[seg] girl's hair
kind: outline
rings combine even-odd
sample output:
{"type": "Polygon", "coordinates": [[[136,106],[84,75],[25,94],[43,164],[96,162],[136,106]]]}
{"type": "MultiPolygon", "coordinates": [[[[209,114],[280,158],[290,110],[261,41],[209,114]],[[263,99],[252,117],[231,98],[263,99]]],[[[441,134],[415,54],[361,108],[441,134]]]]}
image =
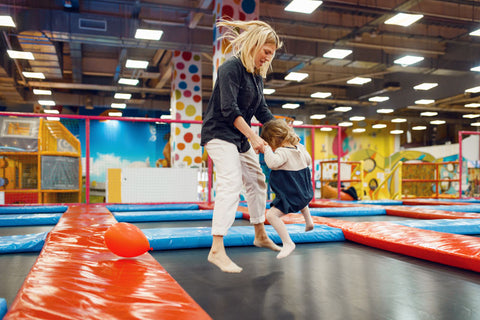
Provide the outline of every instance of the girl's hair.
{"type": "Polygon", "coordinates": [[[277,51],[283,44],[276,33],[270,25],[264,22],[256,20],[250,21],[231,21],[222,19],[217,22],[217,27],[224,27],[228,30],[220,37],[227,40],[230,42],[227,47],[227,51],[231,47],[234,55],[240,58],[247,71],[251,73],[258,72],[261,76],[265,78],[271,62],[265,64],[257,71],[255,67],[255,56],[264,44],[273,44],[277,51]]]}
{"type": "Polygon", "coordinates": [[[284,119],[274,119],[265,123],[262,128],[261,137],[274,149],[279,148],[285,141],[293,145],[297,145],[300,140],[298,136],[295,133],[292,127],[290,127],[284,119]]]}

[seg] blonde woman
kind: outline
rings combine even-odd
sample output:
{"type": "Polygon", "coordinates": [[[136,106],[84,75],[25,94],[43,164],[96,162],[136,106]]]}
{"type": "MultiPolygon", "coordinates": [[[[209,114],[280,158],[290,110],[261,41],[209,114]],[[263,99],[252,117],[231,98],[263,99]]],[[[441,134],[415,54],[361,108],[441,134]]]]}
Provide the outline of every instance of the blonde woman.
{"type": "Polygon", "coordinates": [[[269,222],[277,232],[282,240],[283,246],[276,258],[281,259],[287,257],[295,248],[295,244],[291,239],[285,226],[281,218],[282,215],[301,211],[304,217],[306,226],[304,231],[310,231],[314,228],[308,205],[313,197],[313,190],[311,177],[311,173],[309,167],[312,163],[311,156],[306,150],[304,146],[299,143],[299,138],[291,127],[282,119],[276,119],[268,122],[263,126],[261,136],[269,145],[265,147],[264,158],[267,165],[271,170],[269,183],[272,189],[275,194],[275,198],[272,202],[266,216],[269,222]]]}
{"type": "Polygon", "coordinates": [[[205,148],[215,164],[217,184],[212,224],[213,240],[208,260],[225,272],[238,273],[243,270],[229,258],[225,250],[223,238],[233,224],[238,206],[242,187],[245,186],[250,219],[255,229],[254,246],[264,247],[277,251],[281,250],[267,235],[264,227],[266,204],[266,188],[265,177],[260,166],[257,154],[264,151],[265,141],[251,128],[250,121],[255,116],[262,124],[274,118],[269,109],[263,95],[263,80],[277,49],[283,46],[275,31],[266,23],[259,21],[221,21],[216,25],[227,29],[223,37],[229,40],[234,55],[223,63],[218,69],[217,79],[207,108],[204,114],[201,135],[201,143],[205,148]]]}

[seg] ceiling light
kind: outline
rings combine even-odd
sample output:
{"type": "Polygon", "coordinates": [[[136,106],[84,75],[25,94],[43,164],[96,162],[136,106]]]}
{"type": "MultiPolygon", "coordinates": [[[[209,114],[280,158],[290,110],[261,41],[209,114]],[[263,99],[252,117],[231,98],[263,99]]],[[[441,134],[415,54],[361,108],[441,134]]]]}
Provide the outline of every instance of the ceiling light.
{"type": "Polygon", "coordinates": [[[354,133],[359,133],[364,132],[367,130],[364,128],[356,128],[351,131],[354,133]]]}
{"type": "Polygon", "coordinates": [[[421,100],[417,100],[416,99],[415,104],[419,104],[424,105],[431,104],[435,102],[435,100],[429,99],[419,99],[421,100]]]}
{"type": "Polygon", "coordinates": [[[309,14],[311,13],[322,4],[323,1],[307,0],[292,0],[287,6],[284,10],[286,11],[293,12],[305,13],[309,14]]]}
{"type": "Polygon", "coordinates": [[[406,66],[414,64],[424,60],[424,57],[407,55],[394,61],[395,64],[399,64],[403,66],[406,66]]]}
{"type": "Polygon", "coordinates": [[[471,108],[475,108],[480,107],[480,103],[468,103],[470,104],[465,104],[464,107],[471,108]]]}
{"type": "Polygon", "coordinates": [[[347,83],[348,84],[362,85],[371,81],[372,80],[371,78],[355,77],[355,78],[348,80],[347,83]]]}
{"type": "Polygon", "coordinates": [[[122,116],[122,112],[118,111],[109,111],[108,114],[108,116],[115,117],[120,117],[122,116]]]}
{"type": "Polygon", "coordinates": [[[380,114],[386,114],[394,112],[394,109],[390,109],[386,108],[387,109],[378,109],[376,112],[380,114]]]}
{"type": "Polygon", "coordinates": [[[34,89],[33,90],[33,94],[38,95],[52,95],[52,91],[50,90],[34,89]]]}
{"type": "Polygon", "coordinates": [[[163,34],[163,31],[161,30],[141,29],[137,29],[135,34],[135,38],[137,39],[154,40],[160,40],[163,34]]]}
{"type": "Polygon", "coordinates": [[[381,129],[387,127],[387,125],[385,124],[376,124],[372,125],[372,128],[375,129],[381,129]]]}
{"type": "Polygon", "coordinates": [[[434,121],[430,121],[430,124],[438,125],[443,124],[447,123],[446,122],[445,120],[432,120],[434,121]]]}
{"type": "Polygon", "coordinates": [[[149,62],[147,61],[141,60],[137,60],[127,59],[125,67],[127,68],[131,68],[146,69],[148,66],[149,62]]]}
{"type": "Polygon", "coordinates": [[[429,90],[439,85],[437,84],[439,83],[423,83],[416,86],[414,86],[414,90],[425,90],[423,91],[429,90]]]}
{"type": "Polygon", "coordinates": [[[115,93],[114,98],[117,99],[124,99],[126,100],[131,99],[132,94],[124,93],[115,93]]]}
{"type": "Polygon", "coordinates": [[[303,80],[308,77],[308,73],[303,73],[291,72],[283,79],[290,81],[295,81],[299,82],[303,80]]]}
{"type": "Polygon", "coordinates": [[[43,112],[49,114],[58,114],[60,113],[59,110],[55,109],[44,109],[43,112]]]}
{"type": "Polygon", "coordinates": [[[363,116],[353,116],[348,119],[351,121],[361,121],[365,120],[365,117],[363,116]]]}
{"type": "Polygon", "coordinates": [[[404,133],[404,131],[402,130],[392,130],[391,129],[390,134],[396,135],[404,133]]]}
{"type": "Polygon", "coordinates": [[[407,121],[407,119],[401,118],[394,118],[396,119],[392,119],[391,122],[396,123],[402,123],[407,121]]]}
{"type": "Polygon", "coordinates": [[[476,66],[476,67],[470,69],[470,71],[480,72],[480,66],[476,66]]]}
{"type": "Polygon", "coordinates": [[[38,103],[43,106],[54,106],[56,105],[55,101],[51,100],[38,100],[38,103]]]}
{"type": "Polygon", "coordinates": [[[480,36],[480,29],[476,29],[478,30],[473,31],[470,33],[469,34],[469,35],[474,36],[480,36]]]}
{"type": "Polygon", "coordinates": [[[60,121],[60,118],[58,117],[47,117],[45,118],[49,121],[60,121]]]}
{"type": "Polygon", "coordinates": [[[111,108],[118,109],[125,109],[126,107],[126,103],[112,103],[111,106],[111,108]]]}
{"type": "Polygon", "coordinates": [[[134,79],[120,78],[118,82],[120,84],[130,85],[134,86],[138,84],[139,82],[139,80],[138,79],[134,79]]]}
{"type": "Polygon", "coordinates": [[[352,108],[348,106],[342,106],[334,108],[334,111],[341,112],[347,112],[351,110],[352,108]]]}
{"type": "Polygon", "coordinates": [[[166,115],[161,115],[161,119],[172,119],[172,115],[170,114],[166,115]]]}
{"type": "Polygon", "coordinates": [[[343,127],[348,127],[353,125],[353,123],[351,122],[346,121],[338,123],[338,126],[343,127]]]}
{"type": "Polygon", "coordinates": [[[480,86],[475,87],[471,88],[465,90],[465,92],[470,93],[476,93],[480,92],[480,86]]]}
{"type": "Polygon", "coordinates": [[[425,126],[415,126],[411,128],[413,129],[412,130],[418,131],[422,130],[426,130],[428,128],[425,126]]]}
{"type": "Polygon", "coordinates": [[[293,123],[293,125],[302,125],[304,122],[300,120],[294,120],[293,123]]]}
{"type": "Polygon", "coordinates": [[[480,117],[480,114],[465,114],[461,117],[471,119],[480,117]]]}
{"type": "Polygon", "coordinates": [[[476,123],[471,123],[471,126],[480,126],[480,122],[474,122],[476,123]]]}
{"type": "Polygon", "coordinates": [[[326,98],[332,95],[330,92],[316,92],[310,95],[312,96],[310,97],[315,98],[326,98]]]}
{"type": "Polygon", "coordinates": [[[11,16],[4,15],[0,15],[0,26],[11,27],[16,27],[16,26],[11,16]]]}
{"type": "Polygon", "coordinates": [[[18,51],[12,50],[7,50],[7,52],[10,58],[15,59],[36,60],[31,52],[18,51]]]}
{"type": "Polygon", "coordinates": [[[369,101],[374,102],[383,102],[389,100],[389,97],[385,96],[374,96],[376,97],[372,97],[368,99],[369,101]]]}
{"type": "Polygon", "coordinates": [[[285,104],[284,105],[283,103],[282,108],[287,109],[296,109],[300,107],[300,104],[294,103],[287,103],[285,104]]]}
{"type": "Polygon", "coordinates": [[[44,79],[45,79],[45,75],[41,72],[27,72],[23,71],[22,73],[25,77],[29,78],[44,79]]]}
{"type": "Polygon", "coordinates": [[[331,131],[334,129],[330,127],[322,127],[321,126],[320,131],[329,132],[327,131],[331,131]]]}
{"type": "Polygon", "coordinates": [[[426,112],[422,112],[421,111],[420,116],[425,116],[429,117],[438,115],[438,112],[428,111],[424,111],[426,112]]]}
{"type": "Polygon", "coordinates": [[[327,52],[322,56],[325,58],[343,59],[344,58],[352,53],[352,50],[344,49],[331,49],[331,50],[327,52]]]}
{"type": "Polygon", "coordinates": [[[264,88],[263,90],[263,94],[265,95],[269,95],[274,93],[274,92],[277,90],[273,89],[264,88]]]}
{"type": "Polygon", "coordinates": [[[423,15],[419,14],[414,14],[398,13],[398,14],[389,19],[385,21],[385,24],[389,24],[403,26],[405,27],[410,25],[417,21],[423,17],[423,15]]]}
{"type": "Polygon", "coordinates": [[[326,118],[326,115],[324,114],[314,114],[310,116],[310,119],[317,119],[317,120],[326,118]]]}

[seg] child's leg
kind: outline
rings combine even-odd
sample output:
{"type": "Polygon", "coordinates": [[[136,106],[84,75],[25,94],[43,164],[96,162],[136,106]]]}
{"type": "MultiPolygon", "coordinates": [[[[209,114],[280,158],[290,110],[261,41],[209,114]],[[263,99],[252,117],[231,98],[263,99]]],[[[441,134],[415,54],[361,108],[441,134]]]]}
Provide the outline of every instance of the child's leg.
{"type": "Polygon", "coordinates": [[[309,231],[313,230],[314,226],[314,224],[308,206],[304,207],[306,208],[301,209],[301,212],[305,220],[305,225],[306,223],[305,230],[306,232],[309,231]]]}
{"type": "Polygon", "coordinates": [[[277,259],[285,258],[287,256],[295,249],[295,243],[291,239],[289,235],[285,225],[280,218],[283,214],[281,211],[274,207],[271,207],[267,213],[267,219],[271,225],[272,225],[279,235],[283,243],[283,247],[282,248],[277,256],[277,259]]]}

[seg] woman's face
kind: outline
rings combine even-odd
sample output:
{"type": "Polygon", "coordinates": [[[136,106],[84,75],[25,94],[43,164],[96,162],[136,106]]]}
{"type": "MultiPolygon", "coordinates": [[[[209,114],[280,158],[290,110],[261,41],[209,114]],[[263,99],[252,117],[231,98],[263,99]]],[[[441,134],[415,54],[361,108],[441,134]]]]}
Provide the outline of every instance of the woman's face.
{"type": "Polygon", "coordinates": [[[272,59],[274,56],[276,50],[276,46],[273,44],[264,44],[264,45],[260,47],[260,49],[255,56],[255,68],[260,69],[265,63],[269,63],[272,59]]]}

